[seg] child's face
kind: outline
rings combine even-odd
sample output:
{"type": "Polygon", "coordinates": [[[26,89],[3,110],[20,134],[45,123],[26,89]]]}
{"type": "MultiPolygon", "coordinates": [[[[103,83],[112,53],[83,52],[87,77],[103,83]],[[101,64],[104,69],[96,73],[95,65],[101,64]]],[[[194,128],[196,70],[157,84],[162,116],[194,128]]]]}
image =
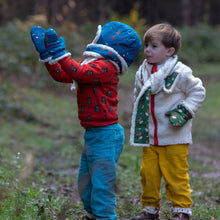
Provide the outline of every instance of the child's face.
{"type": "Polygon", "coordinates": [[[170,56],[172,56],[175,50],[175,49],[171,47],[172,48],[166,48],[162,43],[160,39],[152,39],[152,40],[146,43],[145,46],[144,53],[147,60],[150,64],[157,65],[164,63],[170,56]]]}

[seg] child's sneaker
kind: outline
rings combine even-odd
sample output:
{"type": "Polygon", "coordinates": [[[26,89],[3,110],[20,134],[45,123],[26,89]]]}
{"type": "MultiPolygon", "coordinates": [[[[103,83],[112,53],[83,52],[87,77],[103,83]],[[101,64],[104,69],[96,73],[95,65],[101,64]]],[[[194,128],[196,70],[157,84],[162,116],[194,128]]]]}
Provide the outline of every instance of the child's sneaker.
{"type": "Polygon", "coordinates": [[[141,214],[130,219],[133,220],[159,220],[159,214],[158,213],[156,214],[152,214],[144,212],[141,213],[141,214]]]}
{"type": "Polygon", "coordinates": [[[169,220],[190,220],[191,219],[189,215],[185,213],[174,213],[173,217],[169,220]]]}

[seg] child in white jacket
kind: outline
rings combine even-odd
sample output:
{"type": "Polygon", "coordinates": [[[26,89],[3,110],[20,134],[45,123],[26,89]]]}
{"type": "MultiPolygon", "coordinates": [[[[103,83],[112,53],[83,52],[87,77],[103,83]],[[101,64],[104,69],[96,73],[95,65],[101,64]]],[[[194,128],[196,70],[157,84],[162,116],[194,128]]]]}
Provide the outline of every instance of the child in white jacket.
{"type": "Polygon", "coordinates": [[[140,172],[143,191],[141,202],[143,207],[143,212],[139,215],[131,219],[138,220],[159,219],[159,213],[161,194],[160,195],[161,182],[162,176],[165,181],[167,199],[173,203],[173,216],[170,220],[189,220],[191,215],[191,206],[192,202],[191,198],[188,172],[188,148],[192,141],[191,129],[192,125],[192,119],[205,98],[205,90],[200,79],[193,76],[192,71],[189,67],[178,61],[177,52],[181,45],[181,36],[179,32],[171,26],[167,24],[159,24],[150,28],[144,35],[144,42],[145,46],[144,53],[146,57],[136,74],[135,87],[134,91],[135,95],[135,99],[131,127],[131,132],[130,141],[132,146],[143,146],[143,151],[142,164],[140,172]]]}

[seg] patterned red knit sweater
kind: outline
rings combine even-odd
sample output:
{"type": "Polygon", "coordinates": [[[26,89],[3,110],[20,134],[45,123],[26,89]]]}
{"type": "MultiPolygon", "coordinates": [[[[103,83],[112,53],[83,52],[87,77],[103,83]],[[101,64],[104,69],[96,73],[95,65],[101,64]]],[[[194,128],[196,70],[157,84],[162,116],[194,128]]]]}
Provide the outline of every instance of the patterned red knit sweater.
{"type": "Polygon", "coordinates": [[[72,83],[74,79],[78,84],[77,95],[78,111],[78,115],[80,120],[83,127],[99,126],[105,126],[113,124],[118,122],[117,105],[119,101],[118,94],[118,84],[119,80],[118,76],[119,74],[114,64],[108,60],[102,59],[97,59],[96,61],[86,64],[82,65],[74,60],[67,57],[59,61],[57,64],[51,65],[47,63],[46,64],[47,69],[54,80],[64,83],[72,83]]]}

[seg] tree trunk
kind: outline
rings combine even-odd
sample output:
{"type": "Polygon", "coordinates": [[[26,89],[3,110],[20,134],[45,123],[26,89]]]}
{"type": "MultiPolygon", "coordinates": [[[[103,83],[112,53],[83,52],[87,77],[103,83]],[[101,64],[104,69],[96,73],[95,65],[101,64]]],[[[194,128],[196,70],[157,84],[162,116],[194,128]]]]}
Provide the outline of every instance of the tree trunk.
{"type": "Polygon", "coordinates": [[[190,25],[190,17],[191,13],[190,0],[182,0],[182,25],[185,26],[190,25]]]}

